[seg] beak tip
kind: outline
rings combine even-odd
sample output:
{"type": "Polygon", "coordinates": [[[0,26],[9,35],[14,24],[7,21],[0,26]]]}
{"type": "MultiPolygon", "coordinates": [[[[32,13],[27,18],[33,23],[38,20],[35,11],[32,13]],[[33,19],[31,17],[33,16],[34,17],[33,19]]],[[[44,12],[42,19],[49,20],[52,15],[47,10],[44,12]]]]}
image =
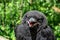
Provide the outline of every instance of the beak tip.
{"type": "Polygon", "coordinates": [[[35,18],[31,18],[30,17],[29,22],[36,22],[35,18]]]}

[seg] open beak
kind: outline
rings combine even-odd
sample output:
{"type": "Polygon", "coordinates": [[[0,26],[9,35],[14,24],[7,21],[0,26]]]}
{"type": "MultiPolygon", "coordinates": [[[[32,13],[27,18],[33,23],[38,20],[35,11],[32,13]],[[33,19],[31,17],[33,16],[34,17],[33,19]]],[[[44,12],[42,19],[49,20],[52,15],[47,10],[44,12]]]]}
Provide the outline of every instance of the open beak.
{"type": "Polygon", "coordinates": [[[36,22],[36,19],[34,18],[30,18],[28,22],[29,26],[29,27],[33,27],[36,22]]]}

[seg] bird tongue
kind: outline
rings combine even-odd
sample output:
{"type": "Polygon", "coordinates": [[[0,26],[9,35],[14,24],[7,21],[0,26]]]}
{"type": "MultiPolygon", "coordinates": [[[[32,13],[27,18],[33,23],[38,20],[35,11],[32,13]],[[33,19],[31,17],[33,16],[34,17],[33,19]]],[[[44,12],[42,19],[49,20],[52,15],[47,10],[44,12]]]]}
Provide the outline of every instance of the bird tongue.
{"type": "Polygon", "coordinates": [[[33,22],[27,21],[30,27],[31,27],[37,22],[33,22]]]}
{"type": "Polygon", "coordinates": [[[29,23],[29,26],[32,27],[34,25],[31,23],[29,23]]]}
{"type": "Polygon", "coordinates": [[[33,24],[30,22],[29,21],[29,25],[31,28],[33,24]]]}
{"type": "Polygon", "coordinates": [[[35,23],[36,22],[29,22],[29,25],[32,27],[35,23]]]}

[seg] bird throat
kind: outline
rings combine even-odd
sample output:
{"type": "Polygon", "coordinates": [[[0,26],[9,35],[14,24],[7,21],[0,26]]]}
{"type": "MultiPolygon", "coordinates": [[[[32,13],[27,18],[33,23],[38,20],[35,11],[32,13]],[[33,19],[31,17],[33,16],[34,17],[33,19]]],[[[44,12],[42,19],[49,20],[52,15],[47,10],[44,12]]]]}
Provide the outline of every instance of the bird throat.
{"type": "Polygon", "coordinates": [[[37,30],[37,26],[33,27],[30,27],[30,31],[32,39],[32,40],[36,40],[37,30]]]}

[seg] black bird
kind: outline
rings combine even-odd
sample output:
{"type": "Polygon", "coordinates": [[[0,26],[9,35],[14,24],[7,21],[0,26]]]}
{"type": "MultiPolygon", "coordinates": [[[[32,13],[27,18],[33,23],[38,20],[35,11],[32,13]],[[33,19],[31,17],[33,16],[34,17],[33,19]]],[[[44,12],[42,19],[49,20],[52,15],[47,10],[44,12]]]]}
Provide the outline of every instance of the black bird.
{"type": "Polygon", "coordinates": [[[54,36],[52,31],[50,27],[48,26],[48,22],[45,15],[42,13],[38,11],[34,10],[33,11],[29,11],[25,14],[23,18],[22,23],[15,28],[15,32],[16,40],[55,40],[55,36],[54,36]]]}

